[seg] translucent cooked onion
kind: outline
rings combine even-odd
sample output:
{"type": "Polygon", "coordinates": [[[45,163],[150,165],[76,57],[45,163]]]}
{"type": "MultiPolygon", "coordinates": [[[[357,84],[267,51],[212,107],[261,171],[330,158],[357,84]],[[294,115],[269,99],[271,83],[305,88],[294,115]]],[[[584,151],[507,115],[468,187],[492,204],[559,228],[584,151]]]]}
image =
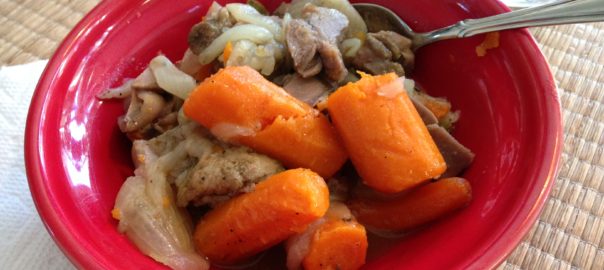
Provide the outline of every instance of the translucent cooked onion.
{"type": "Polygon", "coordinates": [[[351,38],[344,40],[341,44],[342,51],[344,56],[348,58],[353,58],[361,47],[362,46],[362,42],[360,39],[356,38],[351,38]]]}
{"type": "Polygon", "coordinates": [[[286,244],[288,248],[287,253],[286,265],[288,270],[296,270],[301,269],[302,262],[308,253],[311,240],[313,236],[316,231],[322,224],[326,222],[326,218],[321,218],[310,224],[304,232],[300,234],[294,236],[287,240],[286,244]]]}
{"type": "Polygon", "coordinates": [[[132,81],[134,81],[130,79],[121,85],[117,87],[108,89],[97,94],[97,98],[102,99],[111,99],[116,98],[120,99],[125,98],[130,96],[132,92],[132,81]]]}
{"type": "Polygon", "coordinates": [[[394,80],[394,81],[382,86],[377,89],[377,95],[382,96],[388,98],[394,98],[400,94],[406,91],[404,87],[404,79],[402,76],[401,78],[394,80]]]}
{"type": "Polygon", "coordinates": [[[277,41],[283,42],[284,38],[284,34],[282,29],[279,23],[275,18],[263,15],[259,13],[256,9],[249,5],[237,3],[227,4],[226,7],[230,14],[234,17],[236,21],[251,24],[265,28],[271,32],[274,36],[277,41]]]}
{"type": "Polygon", "coordinates": [[[253,136],[256,132],[255,130],[250,128],[237,125],[228,123],[221,123],[213,126],[210,130],[211,133],[219,139],[228,142],[230,142],[232,138],[243,136],[253,136]]]}
{"type": "Polygon", "coordinates": [[[248,66],[258,71],[267,76],[273,73],[278,60],[283,58],[285,47],[274,41],[264,45],[257,45],[250,41],[246,40],[240,40],[235,43],[229,59],[226,61],[225,66],[248,66]]]}
{"type": "Polygon", "coordinates": [[[238,25],[231,28],[222,33],[219,37],[212,41],[212,43],[199,54],[199,62],[203,65],[207,64],[211,62],[223,53],[224,48],[229,41],[233,42],[246,39],[257,44],[265,44],[273,40],[274,36],[269,30],[259,26],[248,24],[243,25],[238,25]]]}
{"type": "Polygon", "coordinates": [[[155,78],[148,66],[142,73],[133,80],[132,86],[133,88],[142,89],[155,89],[159,88],[159,87],[155,78]]]}
{"type": "Polygon", "coordinates": [[[196,253],[192,238],[192,223],[185,209],[178,208],[175,202],[174,193],[170,184],[167,180],[167,172],[186,155],[185,146],[182,142],[159,158],[150,148],[147,141],[138,140],[133,142],[133,153],[138,161],[134,176],[127,179],[118,192],[114,209],[112,213],[115,218],[119,220],[118,230],[123,233],[138,247],[140,251],[158,261],[174,269],[197,269],[204,270],[209,269],[209,263],[200,255],[196,253]]]}
{"type": "Polygon", "coordinates": [[[196,86],[196,81],[189,75],[178,69],[169,59],[162,55],[160,55],[151,60],[149,66],[160,88],[184,100],[196,86]]]}
{"type": "Polygon", "coordinates": [[[198,56],[194,54],[191,50],[192,49],[187,49],[187,50],[184,55],[178,66],[180,70],[187,74],[191,76],[195,76],[196,73],[198,73],[202,66],[199,62],[198,60],[198,56]]]}
{"type": "MultiPolygon", "coordinates": [[[[195,252],[191,238],[191,230],[187,220],[182,211],[174,206],[154,203],[146,193],[146,179],[140,176],[128,177],[118,193],[115,208],[119,214],[120,221],[118,228],[120,232],[125,233],[130,240],[138,247],[140,251],[158,261],[174,269],[209,269],[209,263],[195,252]]],[[[169,190],[165,190],[165,196],[169,196],[169,190]]]]}

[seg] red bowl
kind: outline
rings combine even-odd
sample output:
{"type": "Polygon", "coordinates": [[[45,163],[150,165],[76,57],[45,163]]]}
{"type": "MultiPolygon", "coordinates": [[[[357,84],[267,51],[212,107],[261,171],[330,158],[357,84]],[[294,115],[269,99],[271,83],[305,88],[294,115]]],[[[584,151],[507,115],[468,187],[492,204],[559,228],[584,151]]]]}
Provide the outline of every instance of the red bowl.
{"type": "MultiPolygon", "coordinates": [[[[26,167],[32,194],[37,208],[50,233],[64,252],[77,267],[87,269],[154,269],[163,267],[137,250],[116,228],[116,222],[110,215],[116,195],[125,178],[132,174],[128,140],[119,131],[115,119],[124,112],[121,103],[99,101],[94,95],[107,87],[119,85],[123,78],[136,76],[154,56],[161,52],[174,60],[180,59],[186,47],[186,36],[190,27],[202,18],[211,0],[162,1],[158,0],[130,0],[126,1],[104,1],[84,18],[67,37],[50,61],[37,87],[28,115],[25,146],[26,167]]],[[[478,57],[474,49],[485,37],[478,37],[440,42],[421,49],[418,53],[414,79],[431,94],[447,97],[462,115],[453,135],[476,153],[475,163],[463,175],[472,183],[474,199],[468,208],[402,239],[395,246],[372,257],[368,262],[366,269],[428,269],[491,268],[501,263],[525,235],[537,218],[555,179],[562,142],[560,108],[555,86],[547,63],[530,34],[526,30],[501,31],[499,47],[488,51],[486,57],[478,57]]],[[[431,30],[467,18],[476,18],[509,11],[504,5],[494,0],[412,0],[395,1],[378,0],[373,2],[392,8],[417,31],[431,30]]],[[[266,1],[269,8],[273,8],[281,1],[266,1]]]]}

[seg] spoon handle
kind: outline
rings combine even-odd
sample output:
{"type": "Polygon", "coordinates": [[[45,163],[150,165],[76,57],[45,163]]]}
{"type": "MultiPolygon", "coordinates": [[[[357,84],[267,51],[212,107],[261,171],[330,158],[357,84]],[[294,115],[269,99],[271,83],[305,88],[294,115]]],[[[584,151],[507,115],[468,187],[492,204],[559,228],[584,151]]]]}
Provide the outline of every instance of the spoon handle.
{"type": "Polygon", "coordinates": [[[478,34],[502,30],[528,27],[590,22],[600,21],[604,21],[604,0],[565,0],[535,7],[522,9],[493,16],[476,19],[469,19],[461,21],[453,25],[423,34],[422,42],[421,46],[440,40],[454,38],[468,37],[478,34]]]}

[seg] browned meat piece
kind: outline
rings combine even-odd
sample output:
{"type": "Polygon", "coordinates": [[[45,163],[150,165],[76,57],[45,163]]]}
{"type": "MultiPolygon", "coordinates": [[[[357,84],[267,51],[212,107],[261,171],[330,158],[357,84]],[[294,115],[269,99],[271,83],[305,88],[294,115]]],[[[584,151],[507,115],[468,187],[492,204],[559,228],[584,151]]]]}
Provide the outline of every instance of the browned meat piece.
{"type": "Polygon", "coordinates": [[[381,32],[368,34],[367,39],[355,57],[353,63],[357,68],[373,74],[383,74],[391,72],[395,72],[400,76],[405,76],[405,71],[409,71],[413,68],[414,62],[414,55],[411,49],[411,42],[409,39],[391,31],[379,31],[381,32]]]}
{"type": "Polygon", "coordinates": [[[472,163],[474,156],[473,152],[461,144],[450,134],[443,128],[435,124],[427,125],[428,130],[446,162],[447,169],[441,178],[451,177],[456,176],[460,173],[472,163]]]}
{"type": "Polygon", "coordinates": [[[230,145],[215,140],[206,129],[193,122],[189,122],[178,126],[150,140],[137,140],[133,142],[132,158],[137,168],[152,161],[157,161],[157,167],[160,172],[165,174],[167,181],[175,186],[177,205],[183,207],[191,203],[198,205],[208,204],[213,205],[230,198],[235,195],[253,190],[255,184],[270,175],[280,172],[283,168],[278,161],[257,153],[246,147],[230,145]]]}
{"type": "Polygon", "coordinates": [[[323,39],[332,44],[337,44],[337,42],[341,41],[343,32],[347,27],[349,22],[346,16],[340,12],[334,9],[319,7],[312,5],[306,5],[303,10],[304,19],[308,22],[319,35],[321,39],[323,39]]]}
{"type": "Polygon", "coordinates": [[[411,48],[412,44],[411,40],[395,32],[389,31],[382,31],[378,32],[369,34],[381,42],[391,51],[392,55],[392,59],[397,61],[402,64],[406,71],[413,67],[414,63],[414,54],[411,48]]]}
{"type": "Polygon", "coordinates": [[[232,27],[234,23],[227,9],[221,7],[216,10],[205,17],[203,21],[193,26],[189,33],[188,38],[189,47],[194,54],[198,55],[215,39],[227,28],[232,27]]]}
{"type": "Polygon", "coordinates": [[[269,176],[283,170],[280,164],[274,160],[262,155],[252,152],[249,148],[241,147],[229,147],[221,151],[213,153],[205,157],[201,158],[195,166],[189,170],[185,181],[177,181],[177,204],[180,206],[186,206],[191,200],[197,205],[219,202],[221,198],[229,198],[240,193],[253,190],[254,185],[269,176]]]}
{"type": "Polygon", "coordinates": [[[326,72],[327,79],[334,82],[339,82],[343,80],[347,76],[348,72],[342,58],[342,54],[336,45],[329,43],[325,41],[321,41],[318,50],[322,60],[324,68],[326,72]]]}
{"type": "Polygon", "coordinates": [[[328,94],[329,90],[328,86],[319,80],[315,78],[302,78],[299,74],[295,74],[288,77],[285,82],[283,88],[290,94],[300,100],[312,106],[313,106],[318,102],[320,98],[328,94]]]}
{"type": "Polygon", "coordinates": [[[308,23],[300,19],[294,19],[286,26],[286,37],[288,49],[294,63],[294,68],[302,77],[307,78],[314,76],[320,72],[322,68],[322,64],[318,54],[317,55],[318,38],[316,33],[308,23]]]}
{"type": "Polygon", "coordinates": [[[303,19],[294,19],[290,21],[286,28],[286,39],[289,51],[292,57],[295,69],[302,77],[307,78],[318,74],[323,68],[327,77],[330,81],[338,82],[343,80],[348,72],[344,64],[341,53],[337,46],[343,32],[346,28],[348,24],[348,19],[341,13],[336,10],[308,5],[304,7],[303,19]]]}
{"type": "Polygon", "coordinates": [[[415,108],[422,119],[425,125],[438,124],[438,120],[432,111],[431,111],[425,106],[420,102],[418,102],[415,98],[411,97],[410,98],[415,108]]]}

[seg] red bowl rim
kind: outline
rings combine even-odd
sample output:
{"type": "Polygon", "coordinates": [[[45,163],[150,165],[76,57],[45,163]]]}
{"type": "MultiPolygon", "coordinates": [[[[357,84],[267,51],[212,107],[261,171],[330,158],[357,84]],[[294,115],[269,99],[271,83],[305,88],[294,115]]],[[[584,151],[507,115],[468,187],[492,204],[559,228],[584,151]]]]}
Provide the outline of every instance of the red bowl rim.
{"type": "MultiPolygon", "coordinates": [[[[114,9],[115,5],[111,1],[103,0],[94,8],[74,27],[63,41],[49,61],[39,80],[32,98],[27,118],[24,141],[24,149],[26,172],[31,194],[37,210],[47,230],[62,251],[77,268],[84,269],[93,269],[99,267],[99,262],[96,258],[89,256],[87,250],[83,250],[78,240],[72,237],[72,232],[62,226],[62,219],[56,211],[57,206],[53,199],[53,195],[49,193],[47,173],[43,167],[40,153],[41,147],[39,134],[43,120],[43,105],[50,88],[58,74],[59,68],[63,62],[62,58],[78,39],[78,34],[93,26],[98,16],[114,9]]],[[[549,90],[554,98],[546,105],[550,107],[548,118],[549,123],[555,123],[552,131],[545,139],[548,150],[552,155],[545,159],[551,162],[549,167],[545,166],[542,170],[548,176],[543,180],[544,184],[543,189],[532,191],[540,193],[526,218],[513,220],[511,226],[519,225],[519,230],[506,232],[478,261],[467,262],[470,268],[480,268],[491,269],[501,264],[519,244],[522,239],[533,226],[542,210],[557,176],[563,136],[560,102],[551,70],[548,69],[549,73],[544,75],[548,83],[553,87],[549,90]]],[[[533,37],[532,43],[539,53],[535,58],[546,63],[548,62],[538,47],[533,37]]],[[[507,6],[498,1],[497,5],[503,11],[510,11],[507,6]]]]}

